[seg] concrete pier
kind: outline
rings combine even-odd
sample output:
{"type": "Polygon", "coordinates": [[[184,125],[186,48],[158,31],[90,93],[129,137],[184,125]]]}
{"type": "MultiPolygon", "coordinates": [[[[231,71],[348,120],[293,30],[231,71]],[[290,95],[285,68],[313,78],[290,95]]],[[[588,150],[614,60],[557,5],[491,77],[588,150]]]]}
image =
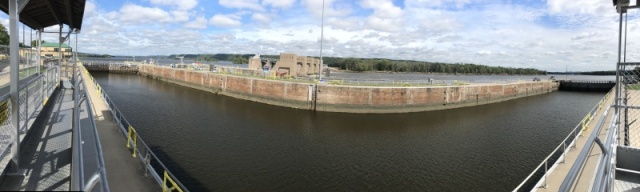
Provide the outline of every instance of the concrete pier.
{"type": "Polygon", "coordinates": [[[612,89],[615,85],[615,81],[576,81],[566,80],[562,80],[560,81],[559,82],[559,90],[575,91],[586,92],[607,92],[612,89]]]}
{"type": "Polygon", "coordinates": [[[484,84],[408,87],[398,86],[394,87],[362,86],[318,84],[279,80],[274,80],[217,73],[197,71],[149,65],[139,65],[139,74],[165,81],[233,97],[268,104],[307,110],[337,112],[358,113],[398,113],[428,111],[481,105],[552,92],[558,89],[558,83],[551,81],[528,81],[499,84],[484,84]]]}

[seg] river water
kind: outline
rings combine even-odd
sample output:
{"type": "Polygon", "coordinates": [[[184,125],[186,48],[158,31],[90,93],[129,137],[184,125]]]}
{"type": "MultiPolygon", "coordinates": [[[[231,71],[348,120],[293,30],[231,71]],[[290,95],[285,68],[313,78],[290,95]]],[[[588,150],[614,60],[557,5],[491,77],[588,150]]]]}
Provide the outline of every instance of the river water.
{"type": "Polygon", "coordinates": [[[231,98],[134,75],[92,73],[97,80],[146,142],[190,190],[195,191],[511,191],[546,157],[604,95],[604,93],[557,92],[486,105],[439,111],[398,114],[356,114],[316,112],[279,107],[231,98]]]}

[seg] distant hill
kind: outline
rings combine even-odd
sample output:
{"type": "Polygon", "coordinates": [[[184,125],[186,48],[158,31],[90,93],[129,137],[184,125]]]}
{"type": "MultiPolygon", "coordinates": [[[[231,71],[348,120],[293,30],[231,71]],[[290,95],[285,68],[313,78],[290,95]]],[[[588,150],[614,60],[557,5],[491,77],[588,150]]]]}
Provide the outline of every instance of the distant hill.
{"type": "Polygon", "coordinates": [[[86,53],[78,52],[78,57],[90,57],[105,58],[109,58],[114,56],[106,54],[102,54],[86,53]]]}
{"type": "MultiPolygon", "coordinates": [[[[489,75],[493,74],[514,75],[546,75],[547,71],[530,68],[522,68],[500,67],[481,65],[469,63],[450,63],[432,62],[405,60],[395,60],[379,58],[351,58],[329,57],[324,57],[324,63],[331,67],[341,68],[340,69],[360,72],[369,71],[409,72],[430,73],[457,74],[476,74],[489,75]]],[[[177,58],[184,55],[184,60],[190,60],[207,62],[222,61],[230,61],[239,64],[244,64],[248,63],[248,59],[255,54],[230,54],[222,53],[220,54],[172,54],[168,56],[153,56],[156,57],[165,57],[169,59],[179,59],[177,58]]],[[[112,57],[111,55],[101,54],[94,54],[82,53],[87,57],[112,57]]],[[[279,55],[261,55],[265,57],[279,58],[279,55]]]]}
{"type": "Polygon", "coordinates": [[[457,63],[453,64],[449,63],[431,62],[404,60],[395,60],[375,58],[348,58],[326,57],[324,59],[324,63],[331,67],[335,67],[346,70],[357,71],[379,71],[402,72],[436,73],[451,74],[478,74],[487,75],[494,74],[517,75],[546,75],[547,71],[530,68],[522,68],[500,67],[482,65],[467,63],[457,63]]]}

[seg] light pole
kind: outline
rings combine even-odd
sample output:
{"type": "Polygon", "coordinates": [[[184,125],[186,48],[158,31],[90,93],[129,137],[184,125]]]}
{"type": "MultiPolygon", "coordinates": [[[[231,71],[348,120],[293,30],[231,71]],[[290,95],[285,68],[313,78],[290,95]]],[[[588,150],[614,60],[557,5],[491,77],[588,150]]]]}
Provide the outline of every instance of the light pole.
{"type": "Polygon", "coordinates": [[[320,51],[320,59],[319,74],[319,82],[322,82],[322,76],[323,58],[323,41],[324,17],[324,9],[325,7],[324,0],[323,0],[322,5],[321,25],[321,34],[320,51]]]}

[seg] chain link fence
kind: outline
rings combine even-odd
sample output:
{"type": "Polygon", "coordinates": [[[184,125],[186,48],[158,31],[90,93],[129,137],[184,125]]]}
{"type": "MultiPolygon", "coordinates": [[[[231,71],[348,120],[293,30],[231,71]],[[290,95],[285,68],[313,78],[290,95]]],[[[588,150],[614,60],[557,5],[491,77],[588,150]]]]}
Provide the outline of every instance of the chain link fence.
{"type": "MultiPolygon", "coordinates": [[[[7,82],[7,86],[0,87],[0,166],[6,166],[11,158],[10,152],[11,150],[11,146],[16,137],[26,134],[30,125],[38,114],[37,112],[41,109],[44,103],[52,93],[59,80],[59,67],[52,67],[47,69],[41,74],[31,74],[31,72],[27,73],[24,77],[21,75],[18,100],[19,104],[19,109],[20,135],[16,135],[16,129],[11,122],[10,118],[12,114],[11,109],[12,104],[9,93],[8,80],[7,82]]],[[[4,169],[4,167],[0,167],[0,169],[4,169]]]]}
{"type": "Polygon", "coordinates": [[[621,119],[620,132],[620,145],[629,146],[637,148],[640,148],[640,122],[636,121],[640,118],[640,65],[630,65],[624,67],[621,71],[620,80],[622,84],[620,95],[622,108],[620,109],[621,119]]]}

